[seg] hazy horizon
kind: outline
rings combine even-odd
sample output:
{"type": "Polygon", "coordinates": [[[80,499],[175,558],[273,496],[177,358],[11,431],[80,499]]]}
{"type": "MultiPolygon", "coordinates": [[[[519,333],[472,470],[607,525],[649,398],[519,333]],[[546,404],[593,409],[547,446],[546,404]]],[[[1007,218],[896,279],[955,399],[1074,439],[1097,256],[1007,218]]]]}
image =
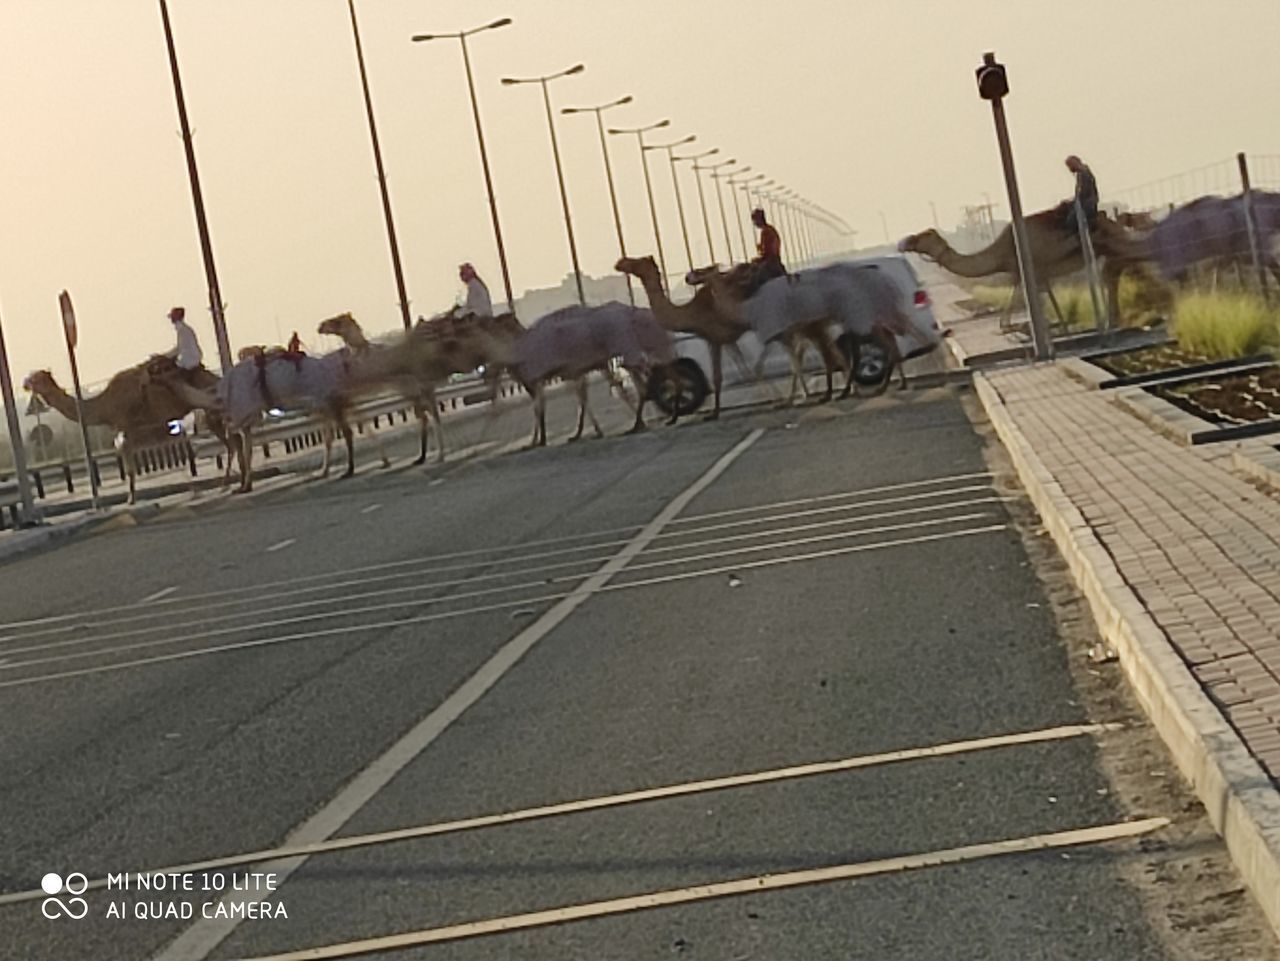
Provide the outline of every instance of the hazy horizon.
{"type": "MultiPolygon", "coordinates": [[[[458,292],[457,263],[472,260],[500,300],[500,281],[458,42],[410,43],[413,33],[453,31],[510,15],[515,25],[473,38],[473,64],[516,294],[557,285],[571,268],[538,87],[502,87],[498,78],[550,73],[582,61],[587,71],[552,84],[555,106],[598,104],[629,93],[636,101],[607,115],[620,127],[671,118],[670,139],[687,135],[781,181],[850,221],[864,246],[884,241],[881,211],[893,239],[933,224],[932,202],[945,228],[986,193],[1007,213],[988,106],[976,96],[972,70],[991,49],[1010,69],[1009,117],[1025,205],[1031,210],[1051,204],[1072,190],[1061,158],[1077,152],[1093,166],[1103,195],[1234,155],[1280,155],[1280,133],[1256,104],[1260,92],[1280,90],[1279,5],[1272,0],[1240,0],[1216,20],[1191,0],[1054,3],[862,3],[798,0],[785,8],[711,0],[698,5],[656,0],[643,6],[567,1],[356,0],[413,315],[448,307],[458,292]]],[[[81,374],[91,383],[172,344],[167,308],[183,303],[214,369],[217,358],[158,5],[154,0],[6,0],[0,7],[0,105],[8,124],[7,149],[1,157],[0,306],[15,380],[37,366],[68,375],[56,304],[59,290],[70,290],[81,321],[81,374]]],[[[320,319],[349,309],[375,333],[400,322],[345,0],[171,0],[170,7],[232,344],[281,341],[295,328],[317,349],[326,345],[313,331],[320,319]]],[[[556,116],[583,270],[608,275],[617,254],[594,119],[556,116]]],[[[652,239],[634,138],[610,138],[629,251],[651,253],[652,239]]],[[[665,153],[650,154],[669,266],[685,267],[665,153]]],[[[688,165],[682,185],[696,261],[708,254],[688,165]]],[[[714,199],[710,196],[719,259],[724,260],[714,199]]]]}

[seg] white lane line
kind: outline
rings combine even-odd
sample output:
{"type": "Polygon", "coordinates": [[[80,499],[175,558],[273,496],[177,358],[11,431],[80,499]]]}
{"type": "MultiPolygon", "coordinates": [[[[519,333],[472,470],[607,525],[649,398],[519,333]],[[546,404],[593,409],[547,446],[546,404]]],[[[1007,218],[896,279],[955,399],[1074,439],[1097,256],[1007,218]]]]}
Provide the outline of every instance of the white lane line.
{"type": "MultiPolygon", "coordinates": [[[[266,637],[114,663],[0,682],[0,689],[106,673],[221,653],[296,642],[330,638],[344,639],[365,631],[396,628],[520,607],[527,607],[587,595],[581,589],[425,615],[266,637]]],[[[733,572],[738,572],[903,546],[935,542],[1004,531],[1008,529],[1003,523],[948,532],[872,543],[653,577],[599,587],[591,593],[605,593],[733,572]]],[[[118,647],[102,653],[120,652],[118,647]]]]}
{"type": "MultiPolygon", "coordinates": [[[[668,524],[765,433],[756,428],[721,457],[692,484],[668,503],[634,538],[596,572],[585,579],[573,595],[563,599],[520,632],[389,749],[355,777],[342,791],[287,836],[283,846],[294,846],[327,840],[509,671],[540,640],[561,624],[594,593],[602,588],[668,524]]],[[[232,918],[208,920],[201,918],[155,956],[154,961],[203,961],[239,926],[240,920],[232,918]]],[[[268,862],[282,884],[306,860],[305,855],[268,862]]],[[[243,899],[258,900],[246,892],[225,897],[222,904],[239,903],[243,899]]]]}
{"type": "MultiPolygon", "coordinates": [[[[316,620],[362,613],[376,608],[350,608],[354,602],[404,595],[426,595],[447,589],[555,571],[565,571],[603,562],[609,555],[590,556],[574,560],[440,581],[430,581],[399,587],[339,594],[326,590],[324,598],[272,604],[268,613],[277,615],[292,611],[342,605],[345,610],[310,616],[316,620]]],[[[999,498],[989,495],[966,500],[857,515],[858,516],[645,548],[642,557],[679,551],[690,555],[664,564],[689,563],[721,554],[691,555],[690,550],[714,545],[859,524],[869,521],[1003,503],[999,498]]],[[[166,614],[164,621],[154,625],[9,648],[5,653],[14,654],[52,651],[172,630],[171,617],[166,614]]],[[[491,589],[452,594],[446,597],[422,597],[417,600],[381,605],[376,610],[424,604],[440,603],[539,586],[575,578],[557,575],[491,589]]],[[[259,617],[268,611],[242,606],[235,611],[198,619],[189,616],[203,608],[189,608],[184,613],[185,641],[213,636],[212,632],[189,633],[196,628],[259,617]]],[[[231,633],[299,622],[298,617],[221,629],[231,633]]],[[[952,514],[932,523],[960,522],[986,514],[952,514]]],[[[896,526],[847,531],[845,537],[900,529],[896,526]]],[[[754,550],[788,546],[806,541],[777,542],[754,550]]],[[[642,565],[631,565],[631,570],[641,569],[642,565]]]]}
{"type": "Polygon", "coordinates": [[[373,503],[361,509],[360,514],[365,515],[370,514],[382,508],[384,504],[378,503],[373,503]]]}
{"type": "MultiPolygon", "coordinates": [[[[129,875],[173,875],[211,872],[287,857],[317,855],[419,839],[691,795],[765,784],[906,762],[1096,735],[1122,729],[1122,723],[1070,725],[952,742],[693,781],[444,822],[412,826],[377,833],[349,836],[299,846],[261,850],[129,873],[129,875]]],[[[0,906],[48,897],[41,888],[0,895],[0,906]]],[[[107,887],[108,879],[100,878],[88,882],[88,891],[107,887]]]]}
{"type": "MultiPolygon", "coordinates": [[[[455,591],[439,597],[423,597],[397,601],[388,601],[356,607],[350,605],[352,598],[341,599],[349,605],[338,610],[296,615],[244,625],[235,625],[198,631],[189,631],[179,636],[117,644],[96,649],[44,655],[23,660],[20,666],[48,664],[240,634],[250,631],[374,614],[405,608],[419,608],[534,589],[580,579],[582,573],[541,578],[516,583],[465,591],[455,591]]],[[[990,513],[980,511],[923,520],[817,535],[628,565],[628,573],[663,567],[692,564],[728,557],[803,546],[809,544],[990,519],[990,513]]],[[[70,645],[137,637],[159,630],[172,630],[171,625],[166,624],[142,630],[95,636],[39,647],[36,652],[70,645]]],[[[217,622],[247,616],[241,613],[190,624],[217,622]]],[[[12,654],[28,649],[10,649],[5,653],[12,654]]],[[[318,606],[305,603],[304,609],[318,606]]]]}
{"type": "Polygon", "coordinates": [[[965,846],[878,860],[743,878],[562,907],[554,909],[495,918],[249,958],[243,961],[324,961],[435,943],[447,942],[728,897],[898,873],[1024,853],[1102,843],[1142,836],[1170,825],[1170,818],[1155,817],[965,846]]]}
{"type": "Polygon", "coordinates": [[[270,546],[265,549],[265,553],[273,553],[291,546],[297,542],[296,538],[288,538],[270,546]]]}
{"type": "MultiPolygon", "coordinates": [[[[193,621],[192,616],[206,610],[226,611],[225,600],[202,604],[193,602],[203,595],[187,595],[183,621],[188,627],[256,616],[251,604],[262,602],[269,604],[271,613],[373,597],[446,587],[513,576],[520,571],[469,576],[443,581],[420,581],[423,576],[454,571],[472,571],[476,566],[499,567],[589,551],[593,552],[562,563],[524,569],[528,572],[600,563],[627,541],[623,539],[508,557],[406,570],[394,573],[320,584],[245,600],[233,612],[193,621]],[[350,588],[412,578],[418,579],[410,588],[388,588],[378,591],[351,593],[350,588]],[[321,601],[298,601],[283,605],[280,600],[314,594],[324,595],[321,601]],[[335,592],[342,590],[341,601],[335,592]]],[[[742,527],[756,527],[786,519],[863,510],[870,508],[964,494],[981,494],[981,502],[1000,503],[1005,501],[986,484],[826,507],[773,516],[757,517],[660,534],[655,540],[665,540],[742,527]]],[[[92,641],[170,629],[171,614],[166,608],[92,622],[95,629],[159,620],[154,627],[48,642],[12,649],[14,653],[80,645],[92,641]]],[[[853,523],[883,517],[945,509],[956,504],[946,503],[891,511],[863,513],[843,523],[853,523]]],[[[84,625],[76,623],[17,635],[9,640],[26,640],[68,633],[84,625]]],[[[774,528],[742,538],[805,529],[800,527],[774,528]]],[[[645,553],[683,549],[654,547],[645,553]]],[[[957,503],[963,504],[979,502],[972,500],[957,503]]]]}
{"type": "Polygon", "coordinates": [[[155,592],[142,599],[139,604],[147,604],[159,600],[173,593],[178,590],[178,586],[170,586],[155,592]]]}
{"type": "Polygon", "coordinates": [[[891,484],[794,499],[773,502],[740,508],[686,515],[675,523],[679,525],[714,518],[738,515],[755,512],[851,498],[862,498],[869,494],[915,489],[945,483],[983,479],[994,477],[993,472],[983,471],[942,476],[919,481],[891,484]]]}
{"type": "MultiPolygon", "coordinates": [[[[184,603],[256,593],[277,593],[279,588],[381,571],[400,569],[428,563],[478,557],[558,544],[570,544],[602,537],[633,534],[641,529],[639,525],[634,525],[534,541],[514,545],[506,544],[348,568],[326,573],[315,574],[183,596],[184,603]]],[[[930,480],[852,490],[820,497],[786,501],[740,509],[687,516],[673,521],[672,526],[696,520],[838,498],[853,498],[894,489],[908,489],[934,484],[993,476],[988,473],[967,473],[936,478],[930,480]]],[[[90,611],[70,613],[12,622],[0,622],[0,629],[16,628],[59,623],[107,614],[134,610],[137,605],[121,605],[90,611]]],[[[615,541],[608,544],[583,545],[587,547],[620,546],[626,541],[615,541]]],[[[344,581],[317,589],[342,586],[349,582],[344,581]]],[[[419,573],[431,573],[430,568],[419,573]]]]}

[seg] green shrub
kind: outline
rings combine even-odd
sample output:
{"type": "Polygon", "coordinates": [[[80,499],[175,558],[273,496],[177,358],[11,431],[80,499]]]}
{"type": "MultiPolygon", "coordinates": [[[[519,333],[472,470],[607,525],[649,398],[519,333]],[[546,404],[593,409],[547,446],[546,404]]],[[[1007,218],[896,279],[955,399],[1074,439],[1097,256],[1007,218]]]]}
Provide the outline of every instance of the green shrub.
{"type": "Polygon", "coordinates": [[[1184,350],[1206,355],[1214,359],[1227,359],[1251,355],[1280,346],[1280,314],[1255,295],[1242,292],[1219,291],[1215,292],[1191,292],[1177,296],[1174,305],[1174,333],[1184,350]]]}

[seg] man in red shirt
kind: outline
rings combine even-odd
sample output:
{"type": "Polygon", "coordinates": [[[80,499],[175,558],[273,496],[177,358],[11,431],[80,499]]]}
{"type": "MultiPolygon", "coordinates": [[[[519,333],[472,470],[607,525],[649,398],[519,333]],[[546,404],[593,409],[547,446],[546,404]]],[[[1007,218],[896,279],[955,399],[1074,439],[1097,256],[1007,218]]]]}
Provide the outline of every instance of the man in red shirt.
{"type": "Polygon", "coordinates": [[[752,223],[760,230],[759,240],[757,245],[758,255],[754,262],[758,265],[757,270],[758,283],[762,283],[775,277],[785,276],[787,272],[781,260],[781,238],[777,230],[767,222],[763,209],[756,208],[751,213],[752,223]]]}

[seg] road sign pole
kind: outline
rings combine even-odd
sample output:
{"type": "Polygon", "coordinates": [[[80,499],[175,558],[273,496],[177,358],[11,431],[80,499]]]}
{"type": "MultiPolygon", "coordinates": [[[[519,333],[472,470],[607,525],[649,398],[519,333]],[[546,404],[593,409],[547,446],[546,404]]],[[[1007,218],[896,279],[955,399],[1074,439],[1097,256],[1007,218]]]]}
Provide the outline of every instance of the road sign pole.
{"type": "Polygon", "coordinates": [[[79,376],[76,349],[78,334],[74,310],[68,291],[62,291],[59,296],[59,300],[63,324],[64,339],[67,347],[73,380],[77,419],[81,432],[93,510],[97,511],[100,507],[98,482],[94,467],[88,431],[84,416],[82,387],[79,376]]]}

